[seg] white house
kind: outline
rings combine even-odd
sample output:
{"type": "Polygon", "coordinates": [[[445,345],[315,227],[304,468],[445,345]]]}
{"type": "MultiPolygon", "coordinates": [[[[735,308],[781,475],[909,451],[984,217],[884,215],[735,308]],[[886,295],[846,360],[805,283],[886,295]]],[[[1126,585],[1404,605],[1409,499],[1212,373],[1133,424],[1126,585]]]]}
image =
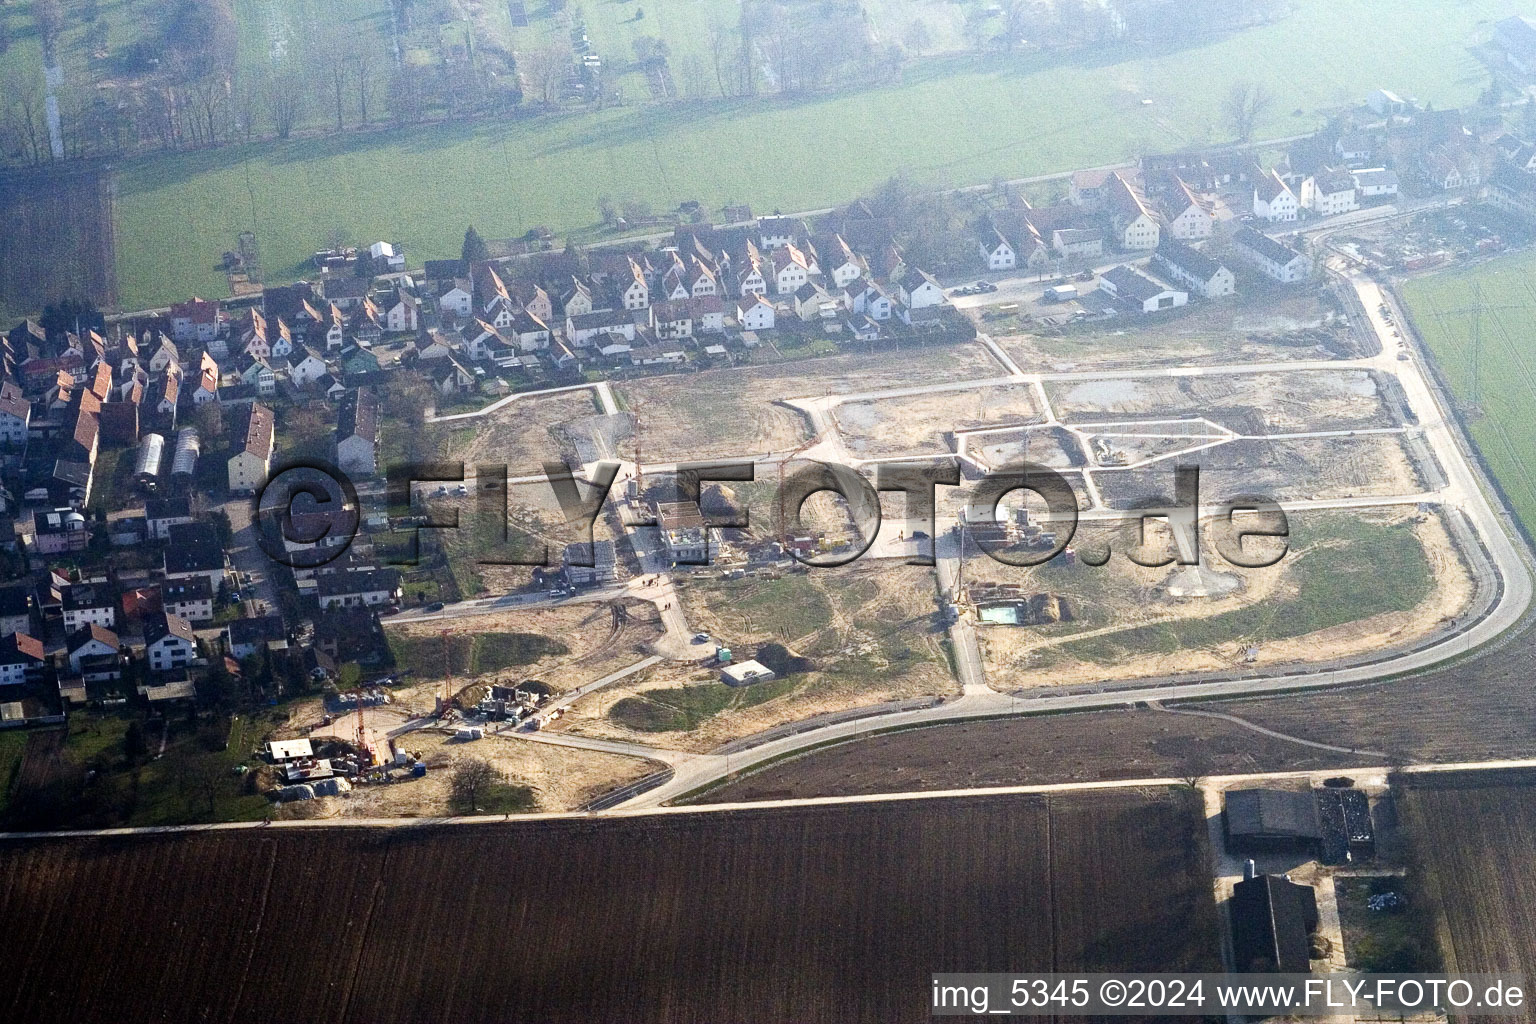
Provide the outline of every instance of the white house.
{"type": "Polygon", "coordinates": [[[182,580],[165,582],[161,587],[163,608],[165,612],[192,622],[207,622],[213,619],[215,594],[208,580],[202,577],[192,577],[182,580]]]}
{"type": "Polygon", "coordinates": [[[1296,196],[1273,169],[1266,175],[1256,176],[1253,197],[1253,213],[1256,218],[1272,222],[1288,222],[1298,220],[1300,204],[1296,196]]]}
{"type": "Polygon", "coordinates": [[[248,412],[243,444],[228,461],[228,485],[231,492],[237,494],[253,493],[266,484],[274,448],[275,419],[272,409],[253,403],[248,412]]]}
{"type": "Polygon", "coordinates": [[[73,631],[92,624],[110,628],[116,626],[117,596],[110,587],[103,584],[82,583],[66,587],[62,592],[60,606],[63,624],[66,631],[73,631]]]}
{"type": "Polygon", "coordinates": [[[1174,308],[1187,304],[1189,293],[1167,287],[1128,266],[1116,266],[1100,277],[1100,289],[1122,302],[1147,313],[1174,308]]]}
{"type": "Polygon", "coordinates": [[[1127,251],[1148,251],[1156,248],[1161,238],[1161,224],[1148,205],[1141,189],[1128,180],[1125,173],[1111,174],[1105,184],[1106,196],[1111,212],[1111,216],[1121,248],[1127,251]]]}
{"type": "Polygon", "coordinates": [[[116,678],[121,675],[121,662],[122,646],[119,637],[111,630],[98,625],[91,625],[68,633],[66,640],[67,659],[72,671],[93,682],[116,678]]]}
{"type": "Polygon", "coordinates": [[[0,686],[6,687],[23,684],[40,673],[45,661],[45,652],[41,641],[25,633],[16,632],[0,639],[0,686]]]}
{"type": "Polygon", "coordinates": [[[27,442],[28,429],[31,419],[31,403],[10,385],[0,385],[0,443],[14,447],[23,445],[27,442]]]}
{"type": "Polygon", "coordinates": [[[473,315],[473,296],[470,290],[470,284],[467,280],[457,279],[443,287],[437,298],[439,311],[458,317],[467,317],[473,315]]]}
{"type": "Polygon", "coordinates": [[[1383,168],[1369,168],[1354,171],[1352,175],[1355,182],[1358,195],[1363,198],[1372,198],[1397,195],[1399,191],[1399,178],[1395,171],[1383,168]]]}
{"type": "Polygon", "coordinates": [[[634,313],[624,310],[603,310],[579,314],[568,315],[566,321],[566,339],[573,347],[586,348],[603,335],[616,335],[633,342],[635,335],[634,313]]]}
{"type": "Polygon", "coordinates": [[[185,619],[175,615],[162,613],[147,620],[144,627],[145,651],[150,669],[156,672],[164,672],[186,667],[196,658],[196,639],[190,623],[185,619]]]}
{"type": "Polygon", "coordinates": [[[1004,235],[988,222],[984,221],[978,228],[978,247],[983,260],[990,271],[999,271],[1013,269],[1017,264],[1017,254],[1004,235]]]}
{"type": "Polygon", "coordinates": [[[1302,185],[1301,204],[1321,217],[1331,216],[1357,210],[1359,206],[1356,195],[1355,179],[1348,171],[1327,169],[1304,179],[1302,185]]]}
{"type": "Polygon", "coordinates": [[[304,346],[296,349],[288,358],[288,371],[290,379],[295,385],[303,386],[317,380],[327,372],[326,361],[314,350],[304,346]]]}
{"type": "Polygon", "coordinates": [[[1176,178],[1173,193],[1164,206],[1163,211],[1167,224],[1166,233],[1174,239],[1182,241],[1196,241],[1210,238],[1214,228],[1214,218],[1205,204],[1182,179],[1176,178]]]}
{"type": "Polygon", "coordinates": [[[1191,292],[1209,299],[1235,294],[1235,279],[1231,271],[1213,258],[1175,239],[1165,238],[1153,258],[1152,266],[1159,274],[1189,288],[1191,292]]]}
{"type": "Polygon", "coordinates": [[[909,309],[919,309],[939,305],[944,302],[944,292],[930,273],[914,268],[910,268],[902,277],[899,287],[899,292],[902,303],[909,309]]]}
{"type": "Polygon", "coordinates": [[[1311,261],[1303,254],[1268,236],[1244,226],[1235,235],[1233,241],[1235,250],[1273,279],[1282,283],[1293,283],[1306,280],[1311,276],[1311,261]]]}
{"type": "Polygon", "coordinates": [[[343,471],[356,478],[369,478],[376,472],[376,450],[379,404],[372,389],[364,387],[343,396],[339,409],[336,433],[337,463],[343,471]]]}
{"type": "Polygon", "coordinates": [[[766,331],[774,328],[776,319],[774,306],[760,294],[744,295],[736,304],[736,319],[744,331],[766,331]]]}
{"type": "Polygon", "coordinates": [[[776,295],[792,295],[808,282],[811,274],[809,263],[804,253],[793,245],[787,244],[774,249],[771,256],[772,270],[776,295]]]}

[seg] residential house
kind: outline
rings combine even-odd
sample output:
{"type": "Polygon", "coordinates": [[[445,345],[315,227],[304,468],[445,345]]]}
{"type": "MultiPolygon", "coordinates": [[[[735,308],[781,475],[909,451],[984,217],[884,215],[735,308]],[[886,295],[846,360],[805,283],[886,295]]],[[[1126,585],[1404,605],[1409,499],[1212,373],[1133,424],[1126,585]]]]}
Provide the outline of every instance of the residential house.
{"type": "Polygon", "coordinates": [[[735,314],[738,323],[743,330],[754,332],[772,330],[775,325],[775,308],[762,294],[747,294],[737,301],[735,314]]]}
{"type": "Polygon", "coordinates": [[[376,472],[376,450],[379,409],[378,399],[372,388],[364,387],[344,395],[339,408],[336,433],[337,463],[342,470],[351,476],[364,479],[372,477],[376,472]]]}
{"type": "Polygon", "coordinates": [[[46,658],[43,642],[26,633],[14,632],[0,637],[0,687],[19,686],[39,678],[46,663],[46,658]]]}
{"type": "Polygon", "coordinates": [[[149,360],[148,369],[151,374],[157,375],[169,372],[180,372],[180,354],[175,344],[169,339],[161,336],[160,343],[149,360]]]}
{"type": "Polygon", "coordinates": [[[317,599],[322,610],[338,607],[376,607],[398,604],[403,595],[399,570],[391,568],[376,569],[357,569],[326,573],[317,577],[317,599]]]}
{"type": "Polygon", "coordinates": [[[275,419],[272,409],[254,402],[247,413],[239,447],[228,461],[229,490],[235,494],[253,493],[266,484],[274,448],[275,419]]]}
{"type": "Polygon", "coordinates": [[[196,343],[205,345],[213,341],[220,333],[223,326],[222,310],[219,302],[194,298],[188,301],[171,306],[168,313],[172,331],[172,337],[176,342],[184,344],[196,343]]]}
{"type": "Polygon", "coordinates": [[[1017,253],[1004,235],[999,231],[990,218],[986,218],[977,226],[977,241],[980,254],[989,271],[1001,271],[1013,269],[1017,266],[1017,253]]]}
{"type": "Polygon", "coordinates": [[[1374,153],[1374,146],[1370,137],[1363,133],[1343,133],[1335,144],[1334,151],[1338,158],[1348,165],[1357,166],[1369,161],[1374,153]]]}
{"type": "Polygon", "coordinates": [[[168,672],[188,667],[197,656],[196,639],[190,623],[182,617],[172,614],[162,613],[147,620],[144,628],[145,654],[150,670],[156,672],[168,672]]]}
{"type": "Polygon", "coordinates": [[[839,304],[821,287],[814,283],[807,283],[800,288],[790,300],[797,316],[801,321],[808,322],[820,319],[834,319],[839,311],[839,304]]]}
{"type": "Polygon", "coordinates": [[[1129,179],[1130,172],[1116,172],[1110,176],[1105,185],[1105,202],[1111,214],[1111,221],[1121,248],[1127,251],[1139,251],[1154,250],[1160,241],[1162,228],[1156,214],[1152,211],[1140,186],[1129,179]]]}
{"type": "Polygon", "coordinates": [[[1395,171],[1383,168],[1370,168],[1353,171],[1352,176],[1356,186],[1357,195],[1361,198],[1394,197],[1399,193],[1399,178],[1395,171]]]}
{"type": "Polygon", "coordinates": [[[776,249],[793,244],[804,231],[804,224],[795,218],[774,216],[759,218],[757,223],[758,231],[757,244],[764,249],[776,249]]]}
{"type": "Polygon", "coordinates": [[[1078,170],[1071,175],[1069,197],[1072,204],[1081,208],[1096,209],[1102,205],[1107,197],[1112,178],[1117,177],[1114,172],[1102,170],[1078,170]]]}
{"type": "Polygon", "coordinates": [[[1153,258],[1152,266],[1161,275],[1189,288],[1191,292],[1209,299],[1235,294],[1235,279],[1230,270],[1215,259],[1176,239],[1165,238],[1153,258]]]}
{"type": "Polygon", "coordinates": [[[392,333],[414,332],[420,329],[420,299],[402,288],[397,288],[383,309],[385,331],[392,333]]]}
{"type": "Polygon", "coordinates": [[[632,342],[635,336],[634,314],[625,310],[603,310],[567,316],[565,331],[568,343],[577,348],[584,348],[592,345],[594,340],[606,335],[616,335],[632,342]]]}
{"type": "Polygon", "coordinates": [[[289,378],[296,386],[303,387],[318,380],[327,373],[327,366],[324,357],[315,350],[306,346],[301,346],[288,356],[287,367],[289,378]]]}
{"type": "Polygon", "coordinates": [[[1103,291],[1125,304],[1146,313],[1169,309],[1186,305],[1189,293],[1167,287],[1151,278],[1128,266],[1116,266],[1100,277],[1100,286],[1103,291]]]}
{"type": "Polygon", "coordinates": [[[1282,283],[1294,283],[1308,279],[1311,275],[1311,261],[1307,256],[1272,238],[1248,227],[1242,227],[1236,233],[1233,240],[1234,249],[1271,278],[1282,283]]]}
{"type": "Polygon", "coordinates": [[[474,302],[469,279],[456,279],[444,284],[437,294],[438,311],[457,317],[468,317],[474,315],[474,302]]]}
{"type": "Polygon", "coordinates": [[[526,310],[519,310],[510,320],[505,329],[511,336],[515,337],[521,350],[526,353],[547,348],[551,339],[551,332],[545,321],[526,310]]]}
{"type": "Polygon", "coordinates": [[[1272,222],[1288,222],[1298,220],[1300,201],[1273,169],[1266,174],[1256,174],[1253,183],[1253,214],[1256,218],[1272,222]]]}
{"type": "Polygon", "coordinates": [[[428,373],[437,391],[444,396],[471,392],[475,384],[475,376],[455,358],[451,358],[434,360],[428,364],[428,373]]]}
{"type": "Polygon", "coordinates": [[[26,445],[31,420],[32,403],[24,398],[19,388],[8,382],[0,387],[0,444],[15,448],[26,445]]]}
{"type": "Polygon", "coordinates": [[[663,340],[671,340],[692,337],[694,328],[694,322],[692,312],[686,300],[670,300],[653,304],[650,308],[650,325],[657,338],[663,340]]]}
{"type": "Polygon", "coordinates": [[[1428,148],[1420,156],[1420,169],[1429,183],[1434,187],[1446,191],[1475,187],[1481,183],[1481,168],[1476,156],[1465,150],[1441,145],[1428,148]]]}
{"type": "Polygon", "coordinates": [[[90,533],[84,516],[72,508],[65,507],[45,510],[36,510],[33,514],[33,551],[42,557],[83,551],[89,545],[90,533]]]}
{"type": "Polygon", "coordinates": [[[809,262],[804,252],[791,244],[787,243],[772,250],[770,256],[770,262],[775,294],[780,295],[792,295],[810,280],[811,272],[809,262]]]}
{"type": "Polygon", "coordinates": [[[64,628],[71,632],[93,622],[112,629],[116,624],[118,598],[114,588],[104,583],[76,583],[64,587],[60,596],[60,610],[64,628]]]}
{"type": "Polygon", "coordinates": [[[0,636],[18,632],[31,632],[38,624],[37,604],[32,585],[26,581],[0,586],[0,636]]]}
{"type": "Polygon", "coordinates": [[[97,625],[88,625],[66,635],[66,655],[71,671],[85,683],[113,682],[121,678],[126,658],[123,645],[117,633],[110,629],[97,625]]]}
{"type": "Polygon", "coordinates": [[[899,294],[903,305],[909,309],[919,309],[944,304],[944,290],[928,272],[915,268],[910,268],[902,277],[899,286],[899,294]]]}
{"type": "Polygon", "coordinates": [[[639,263],[631,256],[627,261],[627,272],[617,279],[616,290],[622,308],[628,310],[637,310],[646,309],[650,303],[649,290],[645,276],[639,263]]]}
{"type": "Polygon", "coordinates": [[[287,639],[282,618],[276,614],[258,617],[237,619],[230,622],[226,628],[226,640],[230,654],[238,660],[243,660],[267,648],[268,644],[283,644],[287,639]]]}
{"type": "Polygon", "coordinates": [[[812,245],[821,274],[829,281],[831,290],[846,288],[863,275],[863,267],[857,256],[840,234],[819,235],[813,241],[812,245]]]}
{"type": "Polygon", "coordinates": [[[1052,231],[1051,248],[1064,259],[1095,258],[1102,256],[1104,237],[1102,231],[1090,229],[1065,228],[1052,231]]]}
{"type": "Polygon", "coordinates": [[[1179,241],[1196,241],[1211,238],[1215,221],[1207,205],[1186,182],[1176,176],[1161,206],[1167,227],[1166,234],[1179,241]]]}
{"type": "Polygon", "coordinates": [[[170,525],[167,531],[167,542],[163,555],[163,574],[169,580],[179,580],[199,576],[206,578],[215,592],[224,579],[226,570],[225,552],[211,523],[204,521],[196,521],[191,523],[170,525]]]}
{"type": "Polygon", "coordinates": [[[344,313],[349,313],[363,304],[372,289],[372,278],[348,275],[329,278],[323,284],[324,298],[344,313]]]}
{"type": "Polygon", "coordinates": [[[164,541],[169,539],[171,526],[194,523],[191,506],[190,498],[185,496],[151,498],[146,503],[146,522],[148,535],[153,540],[164,541]]]}
{"type": "Polygon", "coordinates": [[[195,576],[180,580],[168,580],[161,586],[163,611],[195,623],[211,621],[214,615],[215,592],[207,577],[195,576]]]}
{"type": "Polygon", "coordinates": [[[1321,218],[1353,211],[1359,209],[1354,176],[1346,170],[1326,169],[1303,180],[1300,200],[1303,207],[1311,210],[1321,218]]]}

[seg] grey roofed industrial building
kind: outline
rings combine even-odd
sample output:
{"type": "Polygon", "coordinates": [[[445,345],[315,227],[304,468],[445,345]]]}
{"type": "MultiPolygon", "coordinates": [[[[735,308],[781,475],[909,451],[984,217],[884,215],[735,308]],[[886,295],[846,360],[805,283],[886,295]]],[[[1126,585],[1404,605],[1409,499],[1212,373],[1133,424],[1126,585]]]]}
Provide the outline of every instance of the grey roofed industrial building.
{"type": "Polygon", "coordinates": [[[1320,840],[1322,832],[1315,798],[1309,790],[1300,792],[1264,789],[1230,790],[1225,795],[1225,822],[1228,840],[1240,844],[1309,844],[1320,840]]]}

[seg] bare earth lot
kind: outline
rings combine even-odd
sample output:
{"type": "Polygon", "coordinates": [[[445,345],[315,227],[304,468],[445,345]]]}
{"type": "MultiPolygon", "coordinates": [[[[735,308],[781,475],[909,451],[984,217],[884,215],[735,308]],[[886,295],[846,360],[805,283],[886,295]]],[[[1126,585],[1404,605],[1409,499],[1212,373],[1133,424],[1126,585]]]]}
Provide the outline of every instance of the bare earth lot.
{"type": "Polygon", "coordinates": [[[1045,386],[1058,417],[1077,423],[1102,419],[1171,416],[1202,416],[1240,434],[1252,435],[1394,426],[1374,377],[1364,370],[1324,371],[1114,379],[1078,383],[1050,382],[1045,386]]]}
{"type": "Polygon", "coordinates": [[[773,403],[789,398],[995,377],[1004,371],[980,343],[906,349],[875,355],[840,355],[773,365],[736,367],[691,374],[655,377],[619,386],[624,405],[640,417],[643,452],[646,462],[744,456],[791,449],[810,439],[809,426],[799,412],[773,403]]]}
{"type": "Polygon", "coordinates": [[[1033,385],[1006,385],[995,387],[980,387],[965,391],[842,403],[834,408],[832,415],[840,433],[854,456],[867,458],[890,455],[943,453],[953,449],[943,435],[958,430],[1039,422],[1041,414],[1033,385]]]}
{"type": "Polygon", "coordinates": [[[511,476],[529,475],[540,471],[544,462],[578,456],[576,438],[588,439],[593,432],[585,422],[599,413],[590,390],[550,395],[518,398],[495,412],[478,418],[454,422],[456,427],[473,429],[473,437],[462,451],[454,454],[468,463],[506,464],[511,476]]]}
{"type": "MultiPolygon", "coordinates": [[[[1016,320],[982,318],[978,323],[1023,369],[1056,372],[1095,368],[1112,369],[1147,366],[1197,365],[1311,359],[1338,357],[1343,334],[1336,316],[1314,293],[1272,291],[1261,288],[1221,302],[1192,305],[1174,316],[1070,327],[1063,331],[1019,331],[1016,320]]],[[[1031,307],[1028,312],[1050,312],[1050,307],[1031,307]]]]}
{"type": "Polygon", "coordinates": [[[784,575],[778,579],[692,580],[683,592],[690,623],[730,649],[737,661],[751,657],[761,643],[776,642],[811,663],[811,668],[772,681],[734,689],[719,683],[716,670],[664,665],[606,688],[577,704],[557,726],[574,732],[699,751],[788,722],[889,700],[950,694],[959,692],[942,649],[943,628],[937,616],[932,569],[868,560],[848,567],[784,575]]]}
{"type": "Polygon", "coordinates": [[[1097,472],[1094,476],[1106,504],[1116,508],[1133,508],[1172,495],[1174,467],[1181,464],[1199,467],[1201,501],[1216,502],[1257,494],[1281,501],[1414,494],[1424,489],[1422,480],[1412,464],[1400,434],[1375,434],[1338,437],[1277,440],[1244,438],[1168,459],[1145,469],[1097,472]]]}
{"type": "Polygon", "coordinates": [[[927,1021],[931,972],[951,970],[1216,970],[1221,962],[1204,821],[1193,794],[1183,789],[1070,796],[947,800],[846,807],[437,828],[283,830],[170,837],[9,842],[0,847],[0,924],[11,937],[12,977],[4,998],[12,1019],[90,1024],[138,1019],[297,1020],[439,1022],[643,1020],[768,1022],[927,1021]],[[324,955],[294,957],[295,938],[324,955]]]}

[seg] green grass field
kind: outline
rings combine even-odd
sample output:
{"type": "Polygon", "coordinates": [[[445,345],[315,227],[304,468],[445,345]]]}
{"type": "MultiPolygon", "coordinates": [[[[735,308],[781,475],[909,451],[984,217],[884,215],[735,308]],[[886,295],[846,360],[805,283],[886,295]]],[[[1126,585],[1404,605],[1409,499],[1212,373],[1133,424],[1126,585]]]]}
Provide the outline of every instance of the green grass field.
{"type": "MultiPolygon", "coordinates": [[[[1267,84],[1276,100],[1257,133],[1270,138],[1312,130],[1322,115],[1385,85],[1443,106],[1467,103],[1486,85],[1487,73],[1465,47],[1486,38],[1490,20],[1532,6],[1529,0],[1298,0],[1293,15],[1279,22],[1179,48],[1120,45],[1064,54],[950,55],[913,62],[899,84],[794,100],[773,97],[662,105],[647,104],[501,123],[449,124],[179,153],[125,163],[119,186],[118,267],[122,306],[137,309],[200,294],[227,294],[215,262],[245,228],[257,231],[269,282],[307,273],[305,258],[336,228],[357,242],[384,237],[403,244],[413,261],[454,255],[471,220],[486,237],[514,237],[539,224],[570,232],[597,221],[597,196],[644,200],[660,211],[692,198],[714,207],[745,201],[758,210],[813,208],[849,199],[899,171],[936,184],[961,184],[1065,170],[1129,158],[1140,150],[1223,140],[1218,109],[1232,82],[1249,79],[1267,84]]],[[[587,4],[589,32],[597,49],[618,54],[640,33],[665,33],[675,55],[692,49],[726,0],[659,0],[646,5],[645,22],[627,25],[629,4],[587,4]]],[[[272,45],[274,21],[295,21],[313,0],[250,0],[239,5],[240,63],[258,63],[272,45]]],[[[380,0],[347,0],[342,13],[360,31],[378,31],[380,0]]],[[[0,66],[24,59],[30,38],[20,38],[0,66]]],[[[546,32],[533,2],[534,24],[517,34],[546,32]]],[[[481,21],[502,17],[490,3],[481,21]]]]}
{"type": "Polygon", "coordinates": [[[1401,289],[1415,322],[1461,408],[1470,435],[1528,533],[1536,533],[1536,467],[1530,466],[1530,454],[1536,447],[1536,275],[1536,254],[1528,253],[1495,260],[1468,271],[1429,276],[1407,282],[1401,289]],[[1472,358],[1475,317],[1466,310],[1476,305],[1475,287],[1489,308],[1483,317],[1476,395],[1473,388],[1472,358]]]}

